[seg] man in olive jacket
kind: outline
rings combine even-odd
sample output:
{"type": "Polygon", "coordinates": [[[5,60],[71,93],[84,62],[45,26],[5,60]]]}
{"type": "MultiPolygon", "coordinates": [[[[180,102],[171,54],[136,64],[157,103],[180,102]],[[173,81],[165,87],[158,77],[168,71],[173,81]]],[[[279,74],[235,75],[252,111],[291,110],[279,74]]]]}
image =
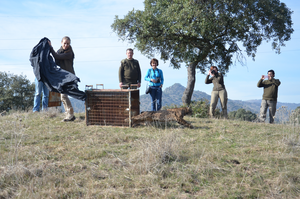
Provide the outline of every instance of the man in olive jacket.
{"type": "Polygon", "coordinates": [[[274,117],[275,117],[277,101],[278,93],[278,87],[281,83],[279,80],[274,78],[275,77],[275,73],[273,70],[269,70],[268,73],[268,79],[264,81],[265,77],[263,74],[257,85],[259,87],[263,87],[264,89],[263,98],[261,103],[260,114],[259,119],[258,117],[259,122],[265,122],[267,109],[269,106],[269,122],[272,123],[274,122],[274,117]]]}
{"type": "Polygon", "coordinates": [[[126,50],[126,54],[127,58],[122,60],[121,63],[121,65],[119,69],[119,84],[120,88],[128,88],[127,86],[131,87],[131,84],[138,84],[137,88],[138,87],[140,87],[141,83],[141,73],[140,66],[138,60],[134,59],[133,58],[133,49],[130,48],[126,50]]]}

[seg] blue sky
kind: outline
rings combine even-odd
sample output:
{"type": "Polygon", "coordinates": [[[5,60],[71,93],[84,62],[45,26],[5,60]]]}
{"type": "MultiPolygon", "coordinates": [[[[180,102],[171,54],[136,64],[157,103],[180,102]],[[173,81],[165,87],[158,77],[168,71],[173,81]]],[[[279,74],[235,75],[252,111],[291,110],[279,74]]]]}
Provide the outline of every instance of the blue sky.
{"type": "MultiPolygon", "coordinates": [[[[34,75],[29,60],[29,55],[33,47],[38,43],[41,38],[46,37],[51,40],[54,49],[58,49],[62,37],[67,35],[72,39],[71,44],[75,53],[74,67],[76,74],[81,80],[78,87],[82,90],[88,85],[104,84],[105,89],[118,89],[118,70],[121,60],[126,58],[125,50],[133,46],[126,42],[119,41],[117,36],[110,27],[116,14],[121,18],[133,9],[143,10],[143,0],[97,0],[60,0],[44,1],[0,0],[0,71],[26,75],[28,79],[34,82],[34,75]]],[[[300,92],[299,79],[300,69],[299,65],[300,49],[300,2],[296,0],[282,0],[294,12],[292,16],[294,32],[290,41],[286,42],[286,47],[281,48],[281,54],[276,54],[272,49],[270,43],[265,43],[259,47],[255,60],[247,58],[246,66],[237,63],[231,67],[224,79],[229,98],[235,100],[242,100],[261,99],[263,90],[256,86],[261,76],[271,69],[275,70],[276,76],[280,82],[278,102],[300,103],[300,92]]],[[[165,80],[164,89],[176,83],[186,86],[187,80],[187,72],[184,66],[178,70],[170,68],[168,62],[160,61],[159,68],[163,70],[165,80]]],[[[204,84],[206,75],[197,72],[195,90],[199,90],[210,94],[213,86],[204,84]]],[[[143,78],[149,66],[150,60],[135,49],[134,58],[139,60],[143,78]]],[[[141,94],[144,93],[146,83],[142,81],[141,94]]]]}

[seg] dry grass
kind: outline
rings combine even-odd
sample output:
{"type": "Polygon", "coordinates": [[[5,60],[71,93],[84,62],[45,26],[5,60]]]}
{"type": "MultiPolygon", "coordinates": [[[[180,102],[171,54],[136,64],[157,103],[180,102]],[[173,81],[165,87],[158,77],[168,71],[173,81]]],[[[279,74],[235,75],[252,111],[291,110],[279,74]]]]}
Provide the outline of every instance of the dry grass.
{"type": "Polygon", "coordinates": [[[196,128],[192,129],[183,128],[173,123],[167,125],[155,123],[151,126],[132,128],[86,126],[82,114],[76,115],[78,119],[70,123],[62,123],[63,115],[55,110],[38,114],[14,112],[0,118],[0,198],[172,198],[297,198],[300,194],[300,129],[299,125],[279,124],[274,125],[227,120],[185,118],[196,128]]]}

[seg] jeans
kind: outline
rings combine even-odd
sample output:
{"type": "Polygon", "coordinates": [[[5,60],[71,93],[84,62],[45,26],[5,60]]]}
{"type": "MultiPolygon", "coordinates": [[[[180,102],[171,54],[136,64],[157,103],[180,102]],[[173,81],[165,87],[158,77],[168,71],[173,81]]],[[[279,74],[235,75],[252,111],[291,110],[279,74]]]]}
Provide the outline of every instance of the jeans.
{"type": "Polygon", "coordinates": [[[268,107],[269,109],[269,123],[273,123],[274,121],[274,117],[275,117],[277,101],[264,100],[263,99],[261,103],[260,114],[259,121],[264,122],[265,122],[266,118],[266,114],[268,107]]]}
{"type": "Polygon", "coordinates": [[[44,83],[40,81],[40,83],[35,77],[35,92],[34,103],[33,112],[34,112],[38,111],[39,113],[40,107],[40,102],[41,94],[43,91],[42,106],[42,110],[46,110],[48,106],[49,95],[49,91],[47,87],[44,83]]]}
{"type": "Polygon", "coordinates": [[[151,107],[152,110],[150,111],[159,111],[161,109],[162,105],[162,88],[158,86],[151,86],[150,92],[151,100],[152,100],[151,107]]]}

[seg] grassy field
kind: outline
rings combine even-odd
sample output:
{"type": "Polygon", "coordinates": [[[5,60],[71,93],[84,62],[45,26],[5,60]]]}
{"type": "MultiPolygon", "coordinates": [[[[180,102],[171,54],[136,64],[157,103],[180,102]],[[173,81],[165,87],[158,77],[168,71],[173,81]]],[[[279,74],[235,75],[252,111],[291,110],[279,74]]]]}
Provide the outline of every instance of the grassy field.
{"type": "Polygon", "coordinates": [[[134,128],[91,126],[85,126],[84,114],[77,114],[75,122],[67,123],[61,122],[63,114],[53,111],[42,113],[13,113],[0,117],[0,199],[9,198],[145,198],[233,198],[239,199],[246,198],[299,198],[300,192],[300,126],[293,124],[266,124],[229,120],[184,118],[194,125],[194,129],[183,128],[174,123],[166,125],[156,124],[134,128]]]}

